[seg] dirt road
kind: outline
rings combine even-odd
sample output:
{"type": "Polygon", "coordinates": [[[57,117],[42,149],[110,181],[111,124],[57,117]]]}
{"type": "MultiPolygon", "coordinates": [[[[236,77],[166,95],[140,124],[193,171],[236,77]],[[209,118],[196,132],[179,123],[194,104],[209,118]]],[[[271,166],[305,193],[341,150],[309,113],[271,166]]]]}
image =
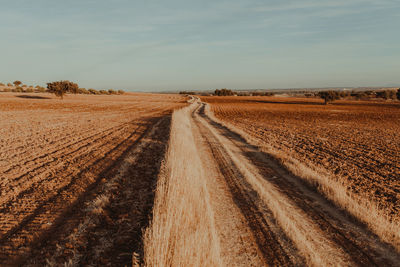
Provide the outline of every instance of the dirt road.
{"type": "Polygon", "coordinates": [[[193,127],[203,162],[208,172],[208,183],[215,215],[216,226],[221,240],[221,255],[226,265],[250,266],[269,265],[313,265],[326,266],[330,265],[353,266],[398,266],[400,262],[400,254],[392,247],[384,243],[354,218],[328,201],[315,190],[290,173],[274,159],[250,145],[238,135],[209,117],[205,111],[205,103],[198,102],[191,115],[193,127]]]}

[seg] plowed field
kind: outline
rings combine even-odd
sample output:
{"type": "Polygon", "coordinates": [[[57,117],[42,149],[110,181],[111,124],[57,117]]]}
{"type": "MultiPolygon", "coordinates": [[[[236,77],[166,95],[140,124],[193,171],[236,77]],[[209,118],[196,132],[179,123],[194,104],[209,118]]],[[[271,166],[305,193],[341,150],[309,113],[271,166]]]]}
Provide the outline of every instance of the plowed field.
{"type": "Polygon", "coordinates": [[[323,101],[318,99],[283,98],[273,97],[202,97],[203,101],[210,103],[215,116],[222,121],[226,121],[267,145],[307,165],[312,165],[327,171],[340,181],[347,185],[350,191],[377,202],[395,216],[400,213],[400,102],[381,102],[337,101],[328,105],[323,105],[323,101]]]}
{"type": "Polygon", "coordinates": [[[0,96],[0,265],[19,264],[25,263],[34,265],[71,263],[100,265],[109,262],[120,265],[131,264],[132,251],[140,252],[141,229],[146,225],[153,201],[153,191],[160,162],[163,156],[169,133],[170,115],[174,109],[185,105],[183,97],[170,95],[132,94],[120,96],[67,96],[63,101],[46,94],[25,94],[3,93],[0,96]]]}

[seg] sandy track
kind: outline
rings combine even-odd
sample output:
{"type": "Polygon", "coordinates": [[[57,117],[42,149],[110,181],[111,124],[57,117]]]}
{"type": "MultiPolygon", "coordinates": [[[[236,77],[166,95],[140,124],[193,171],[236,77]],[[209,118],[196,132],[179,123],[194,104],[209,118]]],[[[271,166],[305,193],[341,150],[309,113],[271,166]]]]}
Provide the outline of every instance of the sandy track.
{"type": "MultiPolygon", "coordinates": [[[[311,265],[332,265],[330,264],[369,266],[396,266],[400,260],[400,255],[390,246],[384,243],[364,226],[355,219],[329,202],[315,190],[307,186],[298,178],[292,175],[274,159],[245,142],[242,138],[222,125],[209,118],[204,112],[204,104],[200,104],[193,114],[192,119],[200,134],[200,139],[198,143],[208,147],[202,151],[210,151],[209,155],[218,169],[219,175],[224,178],[226,185],[218,186],[229,191],[240,215],[233,216],[239,218],[245,218],[248,229],[252,234],[253,241],[257,247],[259,257],[266,265],[301,265],[305,262],[311,265]],[[289,212],[285,213],[287,207],[289,212]]],[[[222,241],[222,252],[224,246],[230,246],[222,241]]]]}

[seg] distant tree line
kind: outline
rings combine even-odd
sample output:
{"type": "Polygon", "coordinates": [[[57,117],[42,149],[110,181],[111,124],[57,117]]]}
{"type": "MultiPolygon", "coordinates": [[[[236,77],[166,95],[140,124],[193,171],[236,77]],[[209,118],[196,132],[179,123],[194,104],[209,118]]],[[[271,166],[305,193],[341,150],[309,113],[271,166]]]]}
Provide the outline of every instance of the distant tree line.
{"type": "Polygon", "coordinates": [[[240,92],[237,92],[236,95],[239,96],[273,96],[276,94],[272,92],[264,92],[254,91],[256,92],[248,91],[242,92],[244,91],[240,92]]]}
{"type": "Polygon", "coordinates": [[[91,89],[79,88],[78,84],[68,81],[59,81],[47,83],[47,88],[38,85],[34,87],[25,85],[21,81],[17,80],[12,83],[8,83],[6,86],[4,83],[0,83],[0,86],[4,86],[2,92],[13,92],[36,93],[43,93],[45,92],[52,93],[61,98],[67,93],[78,94],[106,95],[121,95],[126,92],[123,90],[116,90],[112,89],[106,90],[99,90],[91,89]]]}
{"type": "MultiPolygon", "coordinates": [[[[327,103],[343,98],[348,98],[352,97],[358,100],[364,99],[367,100],[373,98],[381,98],[387,100],[393,100],[397,99],[400,100],[400,87],[397,91],[395,90],[386,90],[366,91],[362,91],[358,92],[354,91],[350,92],[351,91],[322,91],[317,93],[317,94],[320,98],[324,99],[326,105],[327,103]]],[[[305,96],[309,96],[308,94],[306,95],[305,93],[305,96]]]]}
{"type": "Polygon", "coordinates": [[[197,94],[193,91],[180,91],[179,94],[192,95],[197,94]]]}
{"type": "Polygon", "coordinates": [[[222,89],[217,89],[214,91],[214,95],[219,96],[231,96],[235,95],[233,91],[229,89],[224,88],[222,89]]]}

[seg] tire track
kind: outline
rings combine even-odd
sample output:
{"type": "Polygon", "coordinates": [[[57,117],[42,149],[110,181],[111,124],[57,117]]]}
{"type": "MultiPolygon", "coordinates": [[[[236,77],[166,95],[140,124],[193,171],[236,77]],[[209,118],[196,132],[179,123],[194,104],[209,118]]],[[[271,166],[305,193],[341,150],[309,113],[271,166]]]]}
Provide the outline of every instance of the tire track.
{"type": "Polygon", "coordinates": [[[196,117],[196,109],[193,118],[203,138],[211,150],[215,161],[217,164],[221,173],[226,181],[235,202],[244,216],[248,225],[252,232],[258,247],[264,260],[268,265],[277,266],[294,266],[290,259],[295,257],[297,262],[303,262],[298,255],[288,255],[288,249],[296,253],[297,249],[293,248],[293,246],[286,236],[281,232],[276,233],[276,230],[272,231],[271,227],[275,229],[279,229],[274,219],[270,210],[264,205],[259,206],[258,195],[245,180],[233,161],[227,155],[226,151],[220,146],[219,141],[215,138],[202,126],[200,121],[196,117]],[[290,247],[285,249],[281,243],[290,247]]]}

